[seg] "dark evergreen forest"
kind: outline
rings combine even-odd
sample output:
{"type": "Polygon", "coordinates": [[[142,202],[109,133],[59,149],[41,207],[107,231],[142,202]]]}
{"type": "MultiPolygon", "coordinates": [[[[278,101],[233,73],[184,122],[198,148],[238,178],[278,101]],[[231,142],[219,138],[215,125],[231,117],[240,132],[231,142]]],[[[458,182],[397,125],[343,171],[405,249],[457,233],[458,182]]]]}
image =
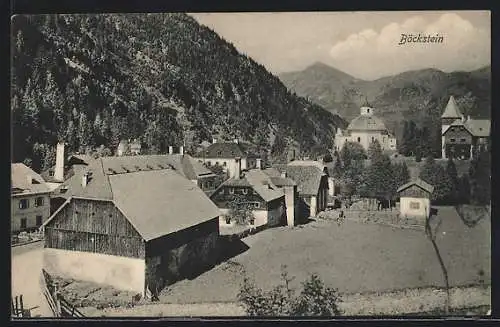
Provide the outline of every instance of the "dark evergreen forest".
{"type": "Polygon", "coordinates": [[[346,125],[343,119],[293,94],[274,76],[261,65],[244,55],[210,29],[197,23],[192,17],[184,14],[106,14],[100,15],[58,15],[16,16],[12,22],[12,47],[11,96],[13,145],[12,162],[25,162],[37,171],[54,163],[55,144],[58,140],[67,142],[68,152],[85,152],[106,149],[105,153],[113,152],[121,139],[140,139],[148,153],[165,153],[170,145],[185,144],[187,151],[193,151],[197,144],[214,136],[230,139],[237,137],[261,149],[272,149],[272,155],[278,157],[283,155],[288,144],[298,142],[307,156],[308,149],[331,148],[336,127],[346,125]]]}

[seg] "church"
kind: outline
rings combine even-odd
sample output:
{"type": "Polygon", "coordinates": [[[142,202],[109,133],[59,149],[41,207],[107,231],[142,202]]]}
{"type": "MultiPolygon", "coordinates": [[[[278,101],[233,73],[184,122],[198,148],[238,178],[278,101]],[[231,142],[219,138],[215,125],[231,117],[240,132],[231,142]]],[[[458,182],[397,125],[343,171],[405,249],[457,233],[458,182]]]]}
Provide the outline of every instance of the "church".
{"type": "Polygon", "coordinates": [[[378,140],[383,150],[396,151],[396,138],[386,127],[383,121],[374,115],[374,108],[367,104],[363,105],[361,108],[360,115],[353,119],[346,130],[337,129],[337,132],[335,138],[335,150],[340,151],[346,142],[357,142],[361,144],[366,151],[367,151],[370,145],[373,141],[378,140]]]}
{"type": "Polygon", "coordinates": [[[441,131],[442,141],[442,159],[450,157],[457,159],[471,159],[476,151],[484,150],[488,150],[490,134],[490,126],[491,124],[489,119],[473,119],[469,116],[465,116],[460,110],[453,96],[451,96],[441,117],[442,133],[441,131]]]}

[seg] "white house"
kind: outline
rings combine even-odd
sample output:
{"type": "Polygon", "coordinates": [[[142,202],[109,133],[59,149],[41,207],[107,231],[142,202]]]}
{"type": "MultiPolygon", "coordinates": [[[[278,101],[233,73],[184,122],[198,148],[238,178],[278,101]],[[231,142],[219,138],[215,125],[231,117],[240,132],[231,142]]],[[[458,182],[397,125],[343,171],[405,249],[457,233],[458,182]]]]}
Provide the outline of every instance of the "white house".
{"type": "Polygon", "coordinates": [[[397,191],[400,196],[400,215],[403,217],[412,217],[425,219],[430,216],[431,206],[431,195],[434,189],[433,186],[418,178],[417,180],[409,182],[399,187],[397,191]]]}

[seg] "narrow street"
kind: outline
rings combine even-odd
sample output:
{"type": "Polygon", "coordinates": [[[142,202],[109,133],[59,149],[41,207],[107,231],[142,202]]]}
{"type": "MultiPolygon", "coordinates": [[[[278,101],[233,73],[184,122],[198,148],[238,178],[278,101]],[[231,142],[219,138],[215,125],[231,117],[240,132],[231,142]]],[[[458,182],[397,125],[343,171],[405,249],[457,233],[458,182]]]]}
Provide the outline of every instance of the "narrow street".
{"type": "Polygon", "coordinates": [[[31,317],[52,317],[53,315],[47,302],[43,294],[39,283],[43,259],[43,242],[37,242],[26,245],[12,248],[11,252],[12,256],[11,277],[12,297],[16,296],[23,295],[24,309],[31,309],[31,317]]]}

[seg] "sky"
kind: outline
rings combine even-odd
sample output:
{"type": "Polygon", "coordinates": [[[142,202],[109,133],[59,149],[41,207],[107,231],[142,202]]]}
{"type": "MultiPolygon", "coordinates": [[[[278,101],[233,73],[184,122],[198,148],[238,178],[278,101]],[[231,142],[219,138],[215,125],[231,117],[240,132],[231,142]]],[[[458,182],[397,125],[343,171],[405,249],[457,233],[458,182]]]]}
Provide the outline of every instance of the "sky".
{"type": "Polygon", "coordinates": [[[226,40],[232,43],[239,51],[248,55],[261,64],[274,74],[301,70],[316,62],[322,62],[358,78],[370,80],[399,73],[404,71],[428,68],[435,68],[446,72],[455,71],[469,71],[483,67],[491,63],[491,17],[489,11],[404,11],[402,12],[319,12],[263,13],[201,13],[191,14],[198,22],[211,28],[226,40]],[[408,43],[400,46],[401,34],[420,34],[425,35],[443,35],[443,43],[408,43]]]}

